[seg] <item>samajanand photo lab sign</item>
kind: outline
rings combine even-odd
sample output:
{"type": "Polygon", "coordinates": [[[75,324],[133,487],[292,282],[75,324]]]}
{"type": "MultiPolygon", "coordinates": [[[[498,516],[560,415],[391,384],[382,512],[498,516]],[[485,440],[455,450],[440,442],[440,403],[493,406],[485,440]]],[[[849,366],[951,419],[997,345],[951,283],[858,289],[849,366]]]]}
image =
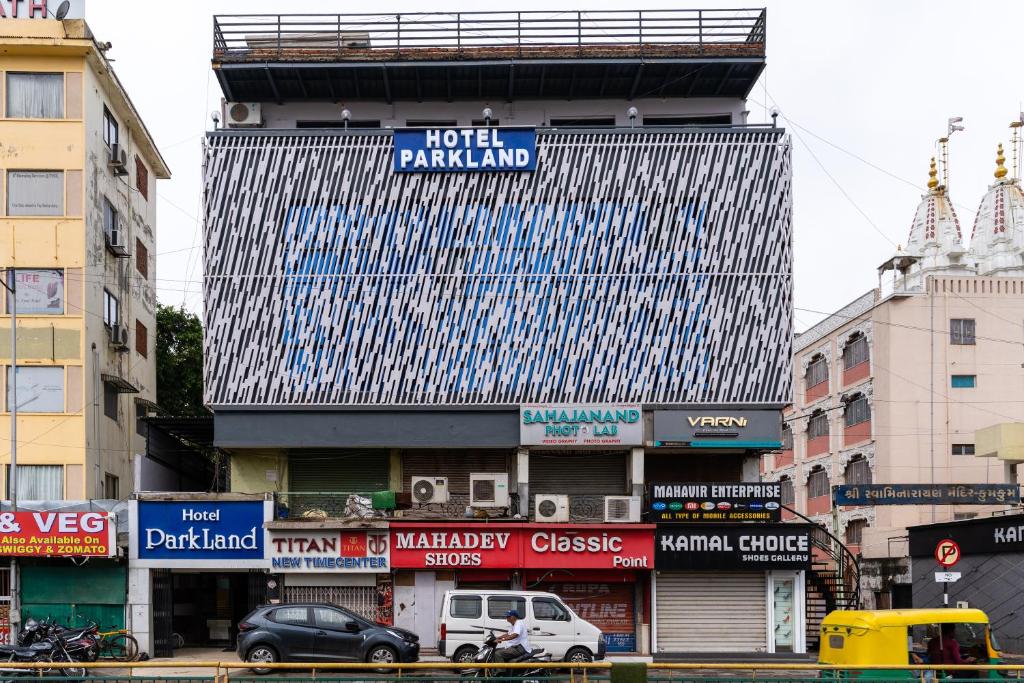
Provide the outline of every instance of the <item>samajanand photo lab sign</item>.
{"type": "Polygon", "coordinates": [[[643,444],[643,413],[640,405],[628,404],[531,404],[520,406],[520,444],[525,445],[552,446],[639,446],[643,444]]]}
{"type": "Polygon", "coordinates": [[[774,525],[690,526],[659,526],[656,532],[655,547],[655,567],[659,570],[700,570],[733,571],[775,569],[809,569],[811,561],[810,526],[795,524],[774,525]]]}
{"type": "Polygon", "coordinates": [[[395,172],[465,172],[532,171],[536,169],[536,130],[531,128],[511,128],[482,127],[468,128],[396,129],[393,134],[395,172]]]}
{"type": "Polygon", "coordinates": [[[272,517],[272,502],[260,500],[132,500],[129,510],[131,530],[130,537],[130,559],[138,566],[165,567],[268,567],[270,562],[264,558],[268,535],[263,525],[272,517]]]}

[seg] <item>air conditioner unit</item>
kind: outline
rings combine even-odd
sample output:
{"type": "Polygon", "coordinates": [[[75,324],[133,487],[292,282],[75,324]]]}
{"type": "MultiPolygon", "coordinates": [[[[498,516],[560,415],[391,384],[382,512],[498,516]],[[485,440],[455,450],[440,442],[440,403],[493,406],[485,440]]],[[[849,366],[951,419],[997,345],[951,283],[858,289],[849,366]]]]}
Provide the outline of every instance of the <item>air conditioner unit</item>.
{"type": "Polygon", "coordinates": [[[508,480],[508,473],[470,473],[470,506],[480,508],[503,508],[509,506],[508,480]]]}
{"type": "Polygon", "coordinates": [[[129,349],[129,332],[127,327],[122,325],[114,325],[107,328],[110,339],[110,346],[118,350],[123,351],[129,349]]]}
{"type": "Polygon", "coordinates": [[[118,225],[105,230],[105,240],[107,249],[113,253],[116,257],[127,257],[131,255],[125,242],[123,230],[118,225]]]}
{"type": "Polygon", "coordinates": [[[564,495],[538,494],[535,498],[535,521],[540,522],[563,523],[569,522],[569,497],[564,495]]]}
{"type": "Polygon", "coordinates": [[[108,162],[108,166],[115,176],[124,176],[128,174],[127,161],[127,154],[120,144],[114,143],[111,147],[108,162]]]}
{"type": "Polygon", "coordinates": [[[448,492],[448,481],[447,477],[439,477],[411,476],[411,483],[412,499],[415,504],[425,505],[430,504],[442,504],[447,503],[449,499],[448,492]]]}
{"type": "Polygon", "coordinates": [[[641,515],[641,500],[639,496],[604,496],[604,522],[639,522],[641,515]]]}
{"type": "Polygon", "coordinates": [[[257,127],[261,126],[263,122],[262,118],[261,103],[255,103],[229,102],[225,104],[225,117],[226,123],[229,128],[251,127],[257,127]]]}

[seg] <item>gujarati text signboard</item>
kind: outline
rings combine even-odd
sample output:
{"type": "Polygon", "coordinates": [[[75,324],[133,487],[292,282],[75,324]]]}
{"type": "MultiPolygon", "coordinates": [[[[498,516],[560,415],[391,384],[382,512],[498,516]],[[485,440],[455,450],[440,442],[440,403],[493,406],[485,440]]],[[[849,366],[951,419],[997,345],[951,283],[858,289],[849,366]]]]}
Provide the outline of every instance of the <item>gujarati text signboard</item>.
{"type": "Polygon", "coordinates": [[[946,485],[916,484],[870,484],[868,485],[839,485],[834,488],[835,503],[839,506],[854,505],[917,505],[928,504],[951,505],[988,505],[1015,504],[1020,502],[1020,492],[1017,484],[950,484],[946,485]]]}

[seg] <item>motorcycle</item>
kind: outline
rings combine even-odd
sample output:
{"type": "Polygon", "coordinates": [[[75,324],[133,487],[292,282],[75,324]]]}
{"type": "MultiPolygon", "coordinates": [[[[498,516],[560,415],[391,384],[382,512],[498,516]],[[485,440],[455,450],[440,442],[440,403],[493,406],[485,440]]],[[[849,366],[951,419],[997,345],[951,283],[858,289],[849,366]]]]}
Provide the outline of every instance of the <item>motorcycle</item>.
{"type": "Polygon", "coordinates": [[[45,676],[62,675],[68,678],[81,679],[86,677],[86,669],[79,667],[63,668],[59,670],[45,667],[40,669],[16,668],[3,665],[14,663],[70,663],[75,661],[67,650],[67,642],[57,634],[26,646],[16,645],[0,645],[0,675],[8,676],[45,676]]]}
{"type": "Polygon", "coordinates": [[[530,663],[551,662],[551,655],[542,648],[535,648],[515,659],[505,662],[496,662],[497,639],[493,631],[485,639],[483,645],[473,658],[473,663],[478,665],[498,663],[498,667],[490,668],[482,666],[462,672],[465,677],[483,678],[498,677],[513,679],[522,679],[522,683],[541,683],[541,680],[549,675],[545,668],[518,668],[501,671],[501,665],[508,663],[530,663]]]}
{"type": "Polygon", "coordinates": [[[92,623],[88,627],[73,629],[59,625],[52,621],[48,620],[37,621],[29,618],[25,623],[18,639],[19,645],[26,647],[36,643],[45,642],[59,634],[64,642],[64,648],[74,661],[92,662],[98,659],[100,651],[100,647],[98,635],[98,624],[92,623]]]}

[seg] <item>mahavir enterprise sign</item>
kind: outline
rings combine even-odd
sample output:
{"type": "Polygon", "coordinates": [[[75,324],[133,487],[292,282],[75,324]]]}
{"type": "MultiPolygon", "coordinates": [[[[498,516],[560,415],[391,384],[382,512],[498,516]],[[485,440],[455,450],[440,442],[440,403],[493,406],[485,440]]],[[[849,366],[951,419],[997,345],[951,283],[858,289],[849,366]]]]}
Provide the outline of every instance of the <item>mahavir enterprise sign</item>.
{"type": "Polygon", "coordinates": [[[393,132],[394,155],[394,172],[448,172],[533,171],[536,167],[536,133],[535,129],[515,128],[487,128],[398,129],[393,132]]]}

